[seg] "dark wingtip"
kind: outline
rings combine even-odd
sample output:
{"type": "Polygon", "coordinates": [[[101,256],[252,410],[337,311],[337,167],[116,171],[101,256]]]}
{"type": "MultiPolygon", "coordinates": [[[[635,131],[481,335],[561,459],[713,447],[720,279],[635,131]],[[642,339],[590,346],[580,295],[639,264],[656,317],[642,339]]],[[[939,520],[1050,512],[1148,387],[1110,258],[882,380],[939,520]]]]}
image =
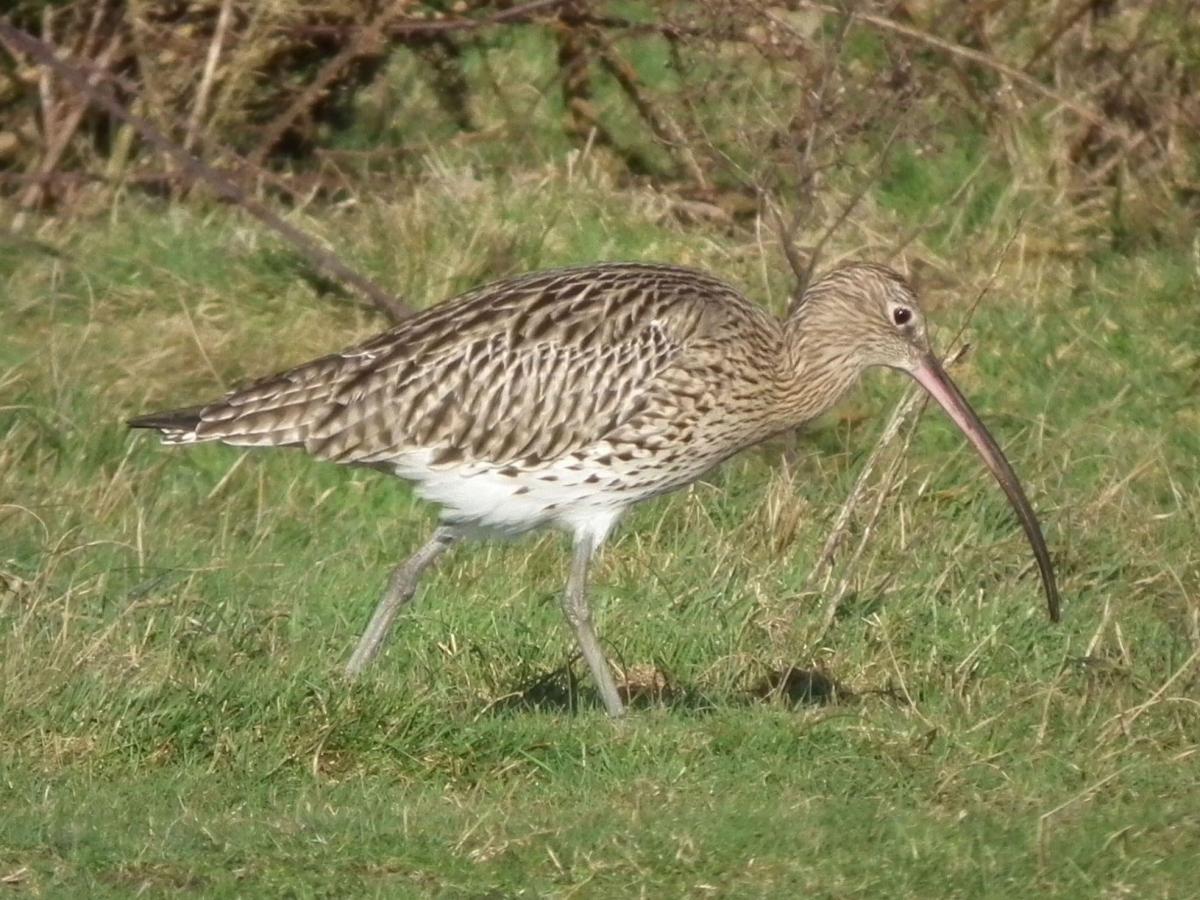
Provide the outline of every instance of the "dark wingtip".
{"type": "Polygon", "coordinates": [[[191,431],[200,423],[202,407],[187,408],[153,413],[128,419],[126,423],[128,427],[135,428],[156,429],[162,431],[191,431]]]}

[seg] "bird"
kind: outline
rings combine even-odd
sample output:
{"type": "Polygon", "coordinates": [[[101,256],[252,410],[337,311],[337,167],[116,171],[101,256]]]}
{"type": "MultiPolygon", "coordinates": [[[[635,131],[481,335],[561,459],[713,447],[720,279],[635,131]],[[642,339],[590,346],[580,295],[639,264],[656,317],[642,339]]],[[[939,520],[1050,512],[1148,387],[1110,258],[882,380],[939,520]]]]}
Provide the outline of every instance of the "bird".
{"type": "Polygon", "coordinates": [[[135,417],[128,426],[159,431],[164,444],[220,443],[242,447],[292,447],[336,464],[371,467],[412,482],[418,495],[440,507],[440,522],[427,541],[395,569],[343,672],[352,681],[378,656],[400,611],[412,600],[422,577],[448,549],[467,538],[518,535],[546,526],[566,530],[574,545],[561,606],[608,713],[619,718],[626,710],[597,635],[587,595],[588,567],[622,515],[633,505],[686,486],[743,449],[816,418],[834,406],[869,369],[880,367],[908,373],[944,408],[1003,488],[1033,549],[1052,621],[1060,620],[1060,602],[1054,571],[1038,519],[1001,448],[951,380],[931,348],[926,319],[912,285],[893,268],[871,262],[849,262],[813,280],[781,318],[714,275],[669,264],[603,263],[547,270],[490,283],[413,315],[366,341],[244,385],[209,403],[135,417]]]}

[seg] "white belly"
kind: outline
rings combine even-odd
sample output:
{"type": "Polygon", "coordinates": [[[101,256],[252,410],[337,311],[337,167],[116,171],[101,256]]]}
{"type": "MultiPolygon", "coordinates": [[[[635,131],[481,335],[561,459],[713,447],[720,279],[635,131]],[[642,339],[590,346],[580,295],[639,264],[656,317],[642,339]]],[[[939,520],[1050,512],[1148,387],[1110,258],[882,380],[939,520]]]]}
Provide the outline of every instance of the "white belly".
{"type": "Polygon", "coordinates": [[[627,506],[656,492],[619,486],[628,483],[611,467],[571,458],[533,469],[478,462],[457,463],[444,467],[431,467],[429,450],[406,454],[392,464],[395,474],[413,482],[420,497],[441,506],[444,522],[503,536],[514,536],[538,527],[553,526],[564,529],[579,537],[588,536],[597,544],[603,540],[627,506]]]}

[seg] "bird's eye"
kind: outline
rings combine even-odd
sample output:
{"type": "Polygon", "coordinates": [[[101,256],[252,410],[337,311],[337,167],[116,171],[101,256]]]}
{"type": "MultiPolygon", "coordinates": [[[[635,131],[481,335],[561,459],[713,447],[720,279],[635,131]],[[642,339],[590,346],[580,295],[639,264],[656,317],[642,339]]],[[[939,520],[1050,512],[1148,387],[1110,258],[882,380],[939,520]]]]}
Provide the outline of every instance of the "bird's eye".
{"type": "Polygon", "coordinates": [[[895,324],[901,326],[906,324],[912,319],[912,310],[906,307],[898,306],[892,310],[892,317],[895,324]]]}

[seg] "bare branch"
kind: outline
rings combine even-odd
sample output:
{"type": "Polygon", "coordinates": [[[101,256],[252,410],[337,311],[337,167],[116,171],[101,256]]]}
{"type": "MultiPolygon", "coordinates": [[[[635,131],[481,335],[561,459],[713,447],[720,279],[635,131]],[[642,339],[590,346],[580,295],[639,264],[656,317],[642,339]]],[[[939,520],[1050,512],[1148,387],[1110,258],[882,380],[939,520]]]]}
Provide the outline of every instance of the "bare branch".
{"type": "Polygon", "coordinates": [[[679,155],[692,180],[703,189],[709,188],[709,181],[700,167],[685,138],[674,121],[657,111],[639,88],[637,72],[617,51],[614,47],[597,34],[596,38],[599,48],[601,62],[617,81],[622,90],[634,105],[644,121],[661,143],[679,155]]]}
{"type": "MultiPolygon", "coordinates": [[[[1035,93],[1052,100],[1082,118],[1121,138],[1125,137],[1124,130],[1113,124],[1111,120],[1096,109],[1063,94],[1045,85],[1025,72],[977,50],[939,38],[928,33],[885,17],[854,10],[853,17],[880,29],[903,36],[957,57],[963,58],[1002,74],[1035,93]]],[[[840,9],[812,0],[797,0],[802,6],[834,14],[842,14],[840,9]]]]}
{"type": "Polygon", "coordinates": [[[810,282],[822,250],[828,241],[848,218],[871,187],[875,185],[886,164],[892,147],[900,131],[901,123],[898,122],[893,128],[882,148],[877,152],[873,176],[863,180],[834,221],[827,226],[811,253],[807,272],[804,281],[805,285],[810,282]]]}
{"type": "MultiPolygon", "coordinates": [[[[501,24],[514,24],[528,21],[538,14],[547,13],[568,5],[579,2],[579,0],[533,0],[499,11],[490,16],[478,18],[448,17],[433,19],[408,19],[388,22],[382,30],[386,36],[393,37],[462,31],[470,31],[501,24]]],[[[366,26],[344,25],[306,25],[287,29],[288,33],[306,36],[350,36],[352,40],[357,33],[374,29],[374,22],[366,26]]]]}
{"type": "Polygon", "coordinates": [[[191,150],[203,120],[224,40],[232,12],[232,0],[223,0],[209,47],[200,83],[197,90],[183,145],[183,150],[191,150]]]}
{"type": "Polygon", "coordinates": [[[350,267],[332,252],[322,247],[311,237],[250,196],[228,176],[211,167],[171,141],[146,120],[133,114],[118,101],[104,83],[93,83],[74,66],[59,58],[52,47],[11,25],[7,19],[0,19],[0,37],[54,71],[83,97],[134,128],[146,142],[176,162],[191,179],[205,182],[220,196],[238,205],[290,242],[316,266],[337,280],[355,288],[370,300],[373,305],[394,321],[410,313],[400,300],[370,279],[350,267]]]}
{"type": "Polygon", "coordinates": [[[249,159],[254,165],[261,165],[289,128],[317,102],[346,66],[360,57],[380,54],[383,46],[383,30],[391,20],[398,16],[406,5],[405,0],[395,0],[364,28],[357,30],[350,41],[336,54],[323,64],[313,79],[292,101],[283,112],[272,120],[249,159]]]}
{"type": "MultiPolygon", "coordinates": [[[[59,122],[57,116],[47,112],[46,120],[48,127],[52,121],[57,123],[52,133],[47,133],[47,147],[32,174],[34,178],[18,201],[21,209],[29,209],[38,205],[43,195],[44,185],[48,184],[70,142],[78,129],[87,108],[87,102],[80,97],[65,119],[59,122]]],[[[109,66],[122,41],[121,33],[115,32],[96,58],[93,71],[88,77],[87,83],[94,85],[100,81],[102,71],[109,66]]]]}

